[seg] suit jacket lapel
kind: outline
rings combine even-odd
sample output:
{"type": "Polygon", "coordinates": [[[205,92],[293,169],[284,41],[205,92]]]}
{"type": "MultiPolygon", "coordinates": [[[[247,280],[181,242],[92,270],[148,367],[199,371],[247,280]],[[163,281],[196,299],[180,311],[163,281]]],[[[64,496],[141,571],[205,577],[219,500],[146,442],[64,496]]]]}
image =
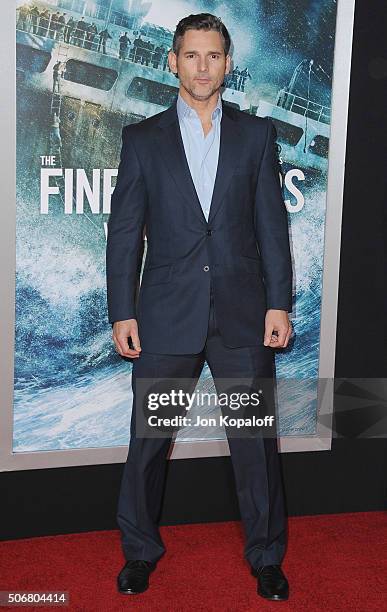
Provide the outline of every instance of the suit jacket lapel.
{"type": "Polygon", "coordinates": [[[175,102],[171,107],[161,115],[159,123],[159,129],[156,135],[156,141],[163,159],[176,183],[179,190],[191,206],[194,205],[194,209],[202,222],[207,223],[201,207],[190,171],[185,152],[180,130],[175,102]]]}
{"type": "Polygon", "coordinates": [[[227,106],[222,101],[222,114],[219,156],[218,163],[208,222],[211,223],[219,210],[231,180],[235,166],[234,160],[239,158],[238,149],[243,143],[242,136],[238,127],[237,122],[228,110],[227,106]]]}
{"type": "MultiPolygon", "coordinates": [[[[176,183],[177,187],[203,223],[207,224],[191,175],[182,140],[175,102],[168,110],[161,114],[159,122],[159,129],[156,135],[156,142],[163,159],[176,183]]],[[[228,112],[227,106],[222,101],[222,113],[220,143],[219,156],[216,176],[210,210],[209,219],[210,223],[221,206],[222,200],[230,182],[233,171],[233,158],[238,158],[236,148],[241,141],[240,134],[236,121],[228,112]]]]}

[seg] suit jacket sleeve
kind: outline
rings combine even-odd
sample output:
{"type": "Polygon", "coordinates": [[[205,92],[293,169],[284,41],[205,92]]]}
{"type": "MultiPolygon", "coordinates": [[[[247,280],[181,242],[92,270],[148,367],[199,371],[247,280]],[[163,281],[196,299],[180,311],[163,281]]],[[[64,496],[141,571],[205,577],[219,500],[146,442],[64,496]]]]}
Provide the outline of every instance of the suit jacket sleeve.
{"type": "Polygon", "coordinates": [[[289,239],[287,212],[283,199],[279,176],[279,165],[276,148],[276,129],[271,119],[267,117],[267,131],[266,142],[258,178],[255,201],[255,216],[254,220],[256,237],[261,256],[262,268],[266,291],[267,309],[278,309],[292,312],[292,266],[289,239]]]}
{"type": "Polygon", "coordinates": [[[122,133],[122,147],[116,185],[111,200],[111,211],[108,223],[108,230],[106,255],[107,292],[109,321],[112,322],[136,318],[135,299],[137,285],[141,263],[143,240],[143,230],[147,200],[146,187],[139,162],[128,127],[124,127],[122,133]]]}

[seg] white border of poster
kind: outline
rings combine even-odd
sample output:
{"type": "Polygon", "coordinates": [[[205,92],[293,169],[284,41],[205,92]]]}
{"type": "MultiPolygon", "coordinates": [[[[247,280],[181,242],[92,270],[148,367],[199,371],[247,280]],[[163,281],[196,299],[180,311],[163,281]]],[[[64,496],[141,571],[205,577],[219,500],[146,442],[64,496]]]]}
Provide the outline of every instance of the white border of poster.
{"type": "MultiPolygon", "coordinates": [[[[128,447],[92,448],[37,452],[12,452],[13,424],[13,378],[14,356],[15,292],[15,215],[16,207],[15,184],[15,120],[15,0],[3,0],[0,33],[2,100],[0,124],[3,146],[1,150],[2,222],[0,226],[0,253],[2,264],[0,271],[1,298],[0,303],[0,373],[1,377],[0,394],[0,471],[13,470],[36,469],[125,462],[128,447]]],[[[347,123],[353,27],[355,0],[338,0],[333,73],[332,100],[332,113],[330,133],[322,297],[319,354],[318,414],[325,419],[319,418],[316,433],[309,436],[287,436],[279,439],[280,452],[292,452],[330,450],[332,441],[331,424],[333,401],[333,389],[341,234],[342,205],[344,182],[347,123]]],[[[227,440],[176,442],[171,450],[171,459],[229,455],[227,440]]]]}

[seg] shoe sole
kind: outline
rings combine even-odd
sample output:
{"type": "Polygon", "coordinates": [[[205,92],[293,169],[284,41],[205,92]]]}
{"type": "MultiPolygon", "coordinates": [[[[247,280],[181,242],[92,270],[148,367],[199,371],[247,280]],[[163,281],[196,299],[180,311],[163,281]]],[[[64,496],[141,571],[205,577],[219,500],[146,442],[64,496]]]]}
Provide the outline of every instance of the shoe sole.
{"type": "Polygon", "coordinates": [[[148,588],[144,589],[145,590],[138,591],[122,590],[118,588],[117,590],[120,594],[127,595],[137,595],[146,592],[147,589],[148,591],[148,588]]]}
{"type": "Polygon", "coordinates": [[[264,595],[258,591],[257,590],[257,594],[261,597],[267,600],[276,601],[284,601],[288,600],[289,596],[275,596],[269,597],[264,595]]]}

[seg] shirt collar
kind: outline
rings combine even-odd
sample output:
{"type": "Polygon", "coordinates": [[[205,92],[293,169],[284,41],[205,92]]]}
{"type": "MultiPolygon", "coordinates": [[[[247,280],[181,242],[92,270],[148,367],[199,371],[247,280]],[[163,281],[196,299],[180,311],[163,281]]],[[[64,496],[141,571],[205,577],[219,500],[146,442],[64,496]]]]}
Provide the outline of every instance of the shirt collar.
{"type": "MultiPolygon", "coordinates": [[[[177,112],[179,120],[186,118],[198,117],[196,110],[186,103],[186,102],[183,98],[179,92],[177,100],[177,112]]],[[[219,93],[216,106],[212,113],[212,119],[222,116],[222,99],[219,93]]]]}

